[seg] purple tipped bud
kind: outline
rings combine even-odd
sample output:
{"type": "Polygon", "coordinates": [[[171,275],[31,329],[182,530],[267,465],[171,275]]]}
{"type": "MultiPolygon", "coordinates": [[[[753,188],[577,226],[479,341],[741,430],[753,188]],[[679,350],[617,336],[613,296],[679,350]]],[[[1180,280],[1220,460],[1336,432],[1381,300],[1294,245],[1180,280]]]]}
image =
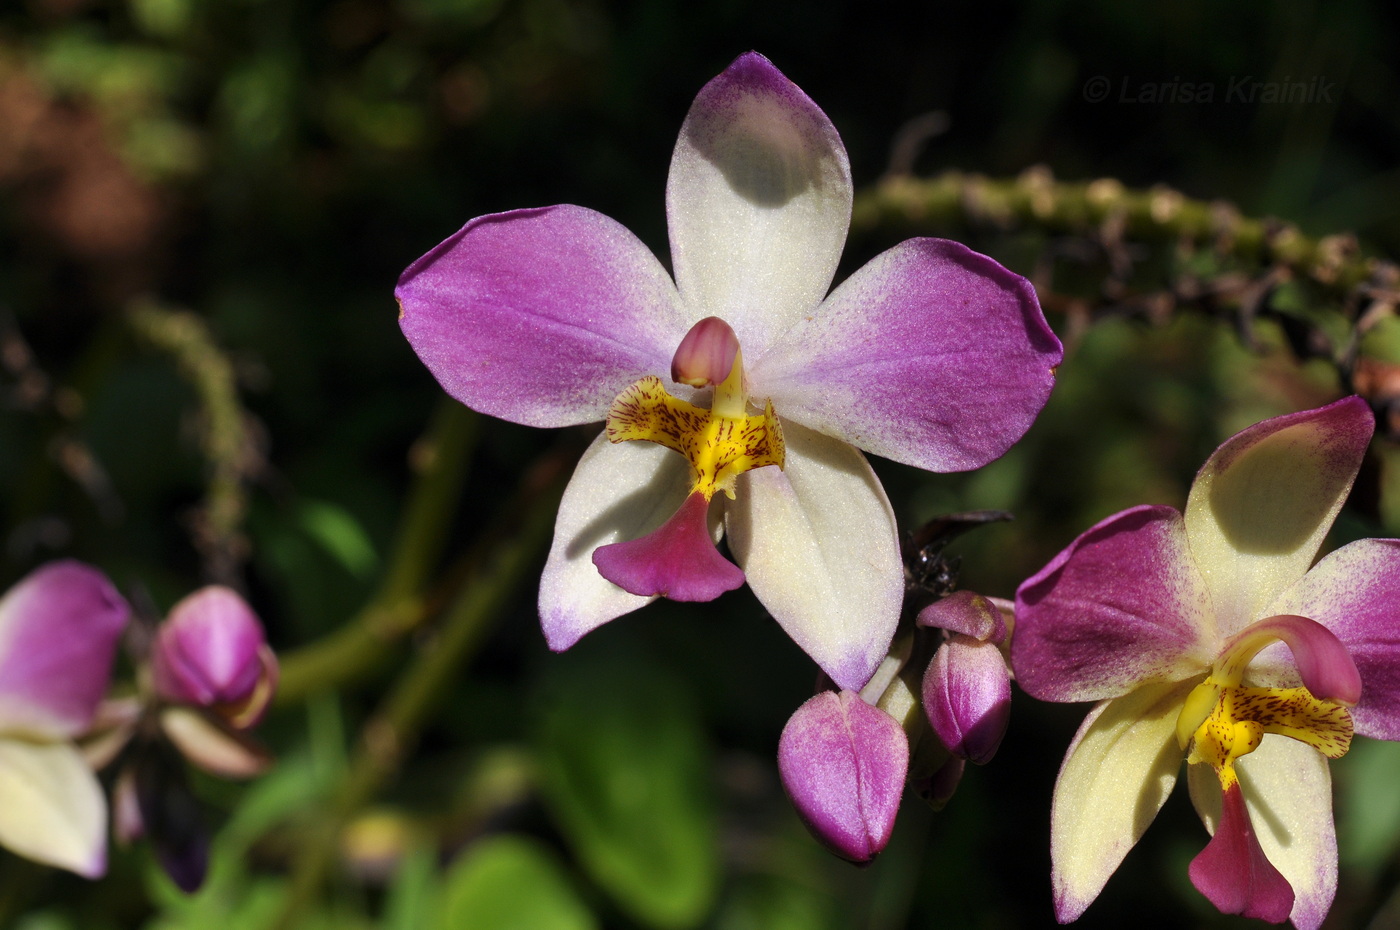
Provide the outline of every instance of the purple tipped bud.
{"type": "Polygon", "coordinates": [[[158,632],[152,658],[153,681],[157,692],[168,701],[210,708],[239,728],[249,727],[261,717],[271,699],[277,676],[277,661],[265,641],[262,627],[256,615],[238,594],[228,588],[211,586],[198,590],[178,603],[158,632]]]}
{"type": "Polygon", "coordinates": [[[920,626],[940,628],[965,635],[981,642],[988,642],[999,645],[1006,637],[1007,627],[1001,612],[990,599],[970,591],[957,591],[925,607],[918,615],[917,621],[920,626]]]}
{"type": "Polygon", "coordinates": [[[869,861],[881,851],[890,837],[908,769],[909,745],[903,729],[890,715],[862,701],[853,691],[827,692],[812,697],[793,714],[781,735],[778,754],[780,774],[788,794],[802,819],[817,839],[842,858],[857,862],[869,861]]]}
{"type": "Polygon", "coordinates": [[[941,742],[955,755],[983,765],[993,758],[1004,736],[1010,712],[1010,677],[1004,660],[997,646],[960,634],[953,634],[937,651],[924,676],[922,690],[923,705],[931,726],[941,742]]]}
{"type": "Polygon", "coordinates": [[[703,319],[694,325],[682,340],[673,357],[671,374],[673,381],[697,387],[720,384],[728,377],[733,368],[739,349],[738,339],[731,327],[720,318],[711,316],[703,319]]]}

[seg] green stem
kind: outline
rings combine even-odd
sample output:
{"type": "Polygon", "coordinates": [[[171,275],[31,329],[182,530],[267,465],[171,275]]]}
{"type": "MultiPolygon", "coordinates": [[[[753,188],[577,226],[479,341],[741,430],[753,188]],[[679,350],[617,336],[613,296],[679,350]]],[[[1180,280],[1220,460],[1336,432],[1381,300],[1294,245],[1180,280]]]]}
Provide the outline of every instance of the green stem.
{"type": "Polygon", "coordinates": [[[239,400],[233,365],[215,342],[203,320],[191,312],[168,309],[148,302],[135,305],[127,313],[127,322],[140,337],[173,356],[182,375],[192,385],[203,411],[201,446],[209,465],[208,486],[195,528],[195,544],[204,557],[209,578],[223,583],[235,584],[249,548],[242,529],[247,510],[246,479],[260,468],[261,456],[249,430],[245,413],[239,400]]]}
{"type": "Polygon", "coordinates": [[[329,690],[348,680],[356,680],[383,666],[393,653],[390,647],[424,622],[429,607],[423,589],[427,575],[437,567],[468,473],[468,466],[479,432],[479,416],[455,401],[443,397],[426,432],[410,453],[410,459],[417,472],[379,590],[366,606],[343,627],[317,641],[280,656],[281,673],[276,701],[281,706],[295,705],[314,693],[329,690]]]}
{"type": "Polygon", "coordinates": [[[398,678],[391,691],[365,725],[357,751],[324,816],[309,830],[292,867],[292,885],[277,927],[295,928],[323,885],[333,863],[343,827],[387,783],[407,755],[445,690],[470,658],[525,579],[533,574],[539,554],[551,532],[567,468],[562,456],[552,455],[526,478],[519,493],[507,504],[497,524],[511,527],[509,534],[488,533],[476,548],[469,572],[434,636],[398,678]]]}

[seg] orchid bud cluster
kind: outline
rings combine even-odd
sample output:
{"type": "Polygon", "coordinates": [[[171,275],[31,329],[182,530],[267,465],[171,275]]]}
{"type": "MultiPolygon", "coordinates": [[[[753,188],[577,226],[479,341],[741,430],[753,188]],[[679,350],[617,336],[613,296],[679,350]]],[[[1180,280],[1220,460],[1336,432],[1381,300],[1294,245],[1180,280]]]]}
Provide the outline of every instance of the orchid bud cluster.
{"type": "Polygon", "coordinates": [[[100,707],[95,731],[101,734],[89,745],[89,758],[97,768],[113,767],[116,771],[113,793],[113,831],[120,844],[148,837],[163,868],[179,888],[190,892],[202,885],[208,862],[209,833],[199,804],[187,785],[185,762],[221,778],[242,779],[260,774],[271,761],[268,753],[248,734],[266,712],[276,688],[278,666],[258,618],[239,594],[223,586],[207,586],[179,601],[160,625],[135,647],[140,683],[138,695],[108,700],[100,707]]]}
{"type": "MultiPolygon", "coordinates": [[[[968,761],[982,765],[993,759],[1005,733],[1010,713],[1010,673],[1004,653],[1011,604],[966,591],[955,591],[957,563],[936,556],[946,539],[910,549],[906,618],[914,617],[861,692],[822,690],[793,714],[779,739],[779,772],[794,806],[815,837],[835,853],[854,862],[868,862],[882,850],[890,836],[906,784],[937,810],[951,800],[968,761]]],[[[977,521],[962,515],[930,523],[944,526],[949,538],[977,521]]]]}

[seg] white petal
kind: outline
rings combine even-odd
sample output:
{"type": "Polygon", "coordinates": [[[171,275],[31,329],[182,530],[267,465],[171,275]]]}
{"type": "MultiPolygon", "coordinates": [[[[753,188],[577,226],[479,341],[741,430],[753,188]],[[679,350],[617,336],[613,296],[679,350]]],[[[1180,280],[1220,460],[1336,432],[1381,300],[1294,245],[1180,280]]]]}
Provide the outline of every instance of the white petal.
{"type": "Polygon", "coordinates": [[[38,743],[4,738],[0,742],[0,844],[20,855],[38,862],[67,869],[91,879],[105,872],[107,808],[100,786],[78,750],[69,743],[38,743]]]}
{"type": "Polygon", "coordinates": [[[735,329],[748,358],[757,358],[776,337],[822,301],[832,280],[846,236],[852,201],[852,186],[846,150],[824,112],[762,56],[748,52],[702,89],[687,115],[673,154],[667,189],[667,209],[673,264],[682,301],[699,316],[718,315],[735,329]]]}
{"type": "Polygon", "coordinates": [[[1076,919],[1090,905],[1161,808],[1176,781],[1183,755],[1175,739],[1176,722],[1183,700],[1195,682],[1146,685],[1125,696],[1099,703],[1084,721],[1071,744],[1056,783],[1052,809],[1052,879],[1057,917],[1061,923],[1076,919]]]}
{"type": "MultiPolygon", "coordinates": [[[[1328,760],[1309,745],[1280,735],[1266,735],[1258,749],[1237,761],[1236,765],[1251,823],[1266,856],[1292,886],[1296,899],[1289,919],[1298,930],[1317,930],[1332,904],[1338,877],[1338,861],[1328,760]]],[[[1208,765],[1191,765],[1188,780],[1192,801],[1212,835],[1220,812],[1220,790],[1217,775],[1208,765]]]]}
{"type": "Polygon", "coordinates": [[[893,514],[877,478],[858,449],[786,421],[783,428],[788,451],[785,471],[769,466],[742,475],[735,501],[727,503],[725,517],[730,547],[757,597],[795,641],[840,687],[858,691],[873,673],[889,647],[903,602],[903,570],[893,514]]]}
{"type": "Polygon", "coordinates": [[[1193,555],[1209,588],[1220,635],[1227,638],[1262,617],[1271,602],[1306,573],[1351,487],[1371,438],[1375,420],[1365,402],[1354,396],[1322,408],[1271,418],[1246,429],[1221,445],[1204,464],[1192,486],[1185,512],[1187,535],[1193,555]]]}
{"type": "Polygon", "coordinates": [[[660,526],[681,505],[689,488],[689,465],[683,457],[655,443],[635,441],[613,444],[601,433],[584,453],[564,493],[557,519],[553,542],[541,581],[539,607],[542,625],[550,648],[561,652],[591,630],[616,617],[643,606],[654,599],[631,594],[601,576],[591,560],[593,551],[601,545],[638,538],[660,526]]]}

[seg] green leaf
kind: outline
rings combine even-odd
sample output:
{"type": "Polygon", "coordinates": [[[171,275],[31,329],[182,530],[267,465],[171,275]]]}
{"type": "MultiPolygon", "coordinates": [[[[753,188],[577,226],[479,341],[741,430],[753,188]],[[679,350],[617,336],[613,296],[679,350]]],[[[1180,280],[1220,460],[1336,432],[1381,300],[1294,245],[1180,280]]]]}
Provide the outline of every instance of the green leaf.
{"type": "Polygon", "coordinates": [[[594,930],[598,926],[553,855],[537,841],[518,835],[504,835],[479,842],[457,861],[446,876],[437,930],[474,930],[479,927],[494,930],[594,930]]]}
{"type": "Polygon", "coordinates": [[[663,928],[684,928],[698,925],[711,909],[718,886],[719,862],[707,753],[701,725],[685,688],[648,662],[601,658],[597,652],[577,651],[552,663],[538,733],[542,787],[546,800],[585,870],[625,909],[645,924],[663,928]]]}

